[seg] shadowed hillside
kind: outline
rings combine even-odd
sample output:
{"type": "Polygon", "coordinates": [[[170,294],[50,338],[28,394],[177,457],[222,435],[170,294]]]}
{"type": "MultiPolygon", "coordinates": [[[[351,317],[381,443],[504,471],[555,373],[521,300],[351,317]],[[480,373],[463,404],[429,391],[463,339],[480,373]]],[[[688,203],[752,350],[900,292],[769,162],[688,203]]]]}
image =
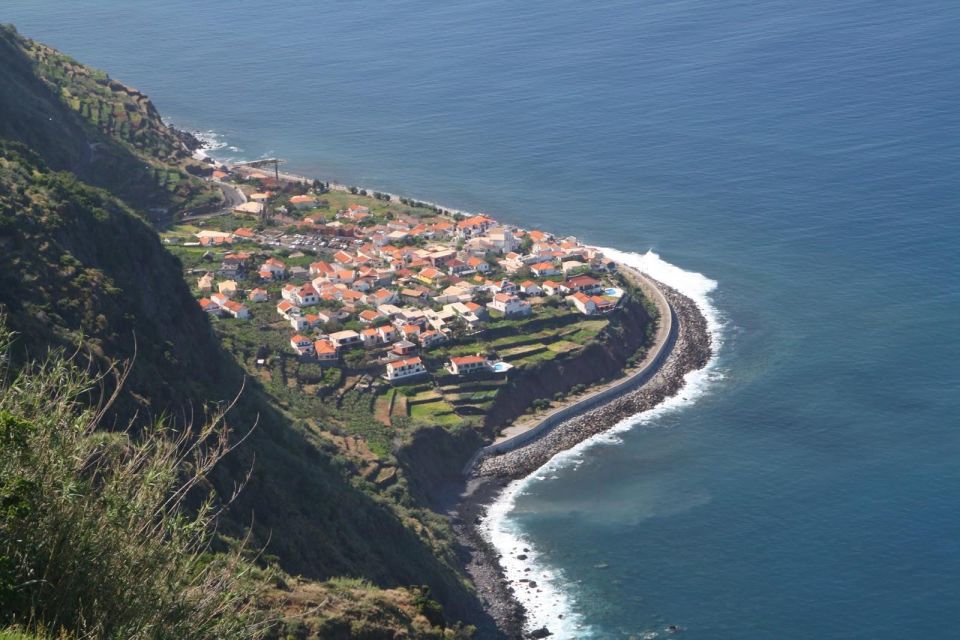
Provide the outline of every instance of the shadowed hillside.
{"type": "Polygon", "coordinates": [[[200,143],[193,137],[165,126],[154,106],[145,95],[110,78],[107,74],[83,65],[53,49],[18,35],[12,26],[0,25],[0,137],[24,142],[54,170],[68,170],[92,185],[106,188],[129,204],[147,212],[153,220],[163,220],[180,212],[212,208],[221,201],[220,192],[194,177],[208,169],[191,159],[191,153],[200,143]]]}
{"type": "MultiPolygon", "coordinates": [[[[244,389],[227,419],[237,437],[257,426],[244,445],[230,455],[209,478],[221,496],[229,496],[249,472],[249,483],[220,524],[225,535],[240,536],[253,523],[252,547],[265,547],[265,558],[286,572],[314,580],[345,576],[365,579],[378,586],[428,585],[449,619],[489,625],[461,570],[447,522],[401,492],[390,498],[368,483],[330,441],[294,424],[277,409],[269,395],[246,378],[234,359],[224,352],[184,282],[180,262],[163,248],[144,211],[153,206],[180,208],[210,195],[206,185],[189,177],[179,163],[189,144],[163,125],[150,103],[53,50],[20,38],[11,28],[0,28],[0,135],[13,139],[0,140],[0,312],[17,336],[10,355],[14,365],[43,357],[52,346],[73,353],[96,374],[119,362],[135,362],[122,394],[103,427],[168,415],[181,426],[199,422],[208,408],[227,405],[244,389]],[[104,104],[113,102],[129,114],[143,114],[142,136],[114,116],[104,119],[104,104]],[[161,188],[151,180],[156,167],[183,173],[182,189],[161,188]],[[147,160],[151,170],[136,170],[147,160]],[[99,100],[97,109],[82,106],[99,100]]],[[[315,627],[322,622],[342,634],[356,611],[340,604],[336,612],[312,611],[315,627]]],[[[369,608],[391,601],[374,587],[364,587],[369,608]]]]}

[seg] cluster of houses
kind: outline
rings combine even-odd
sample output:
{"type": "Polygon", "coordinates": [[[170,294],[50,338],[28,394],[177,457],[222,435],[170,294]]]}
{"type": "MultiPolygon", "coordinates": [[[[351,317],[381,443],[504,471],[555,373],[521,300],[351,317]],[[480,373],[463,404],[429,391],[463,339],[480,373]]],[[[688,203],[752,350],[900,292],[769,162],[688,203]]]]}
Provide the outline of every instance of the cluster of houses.
{"type": "MultiPolygon", "coordinates": [[[[388,219],[373,215],[368,207],[353,203],[333,219],[305,217],[299,227],[304,234],[333,235],[350,240],[309,265],[289,266],[277,257],[255,259],[250,252],[231,251],[223,259],[217,284],[210,272],[197,279],[201,306],[207,313],[249,319],[248,304],[275,302],[276,314],[291,327],[290,348],[300,356],[324,363],[337,363],[343,351],[351,348],[384,349],[385,376],[390,382],[424,374],[426,369],[416,353],[446,342],[453,335],[476,333],[492,312],[507,318],[531,315],[544,296],[560,296],[584,315],[608,313],[616,307],[619,298],[596,277],[613,270],[616,266],[598,250],[581,244],[574,238],[559,239],[547,233],[502,226],[483,214],[456,220],[439,216],[428,221],[402,215],[388,219]],[[256,285],[241,294],[237,279],[251,281],[256,285]],[[330,323],[349,324],[355,328],[329,332],[330,323]]],[[[266,243],[250,228],[231,232],[201,231],[200,244],[228,245],[244,241],[266,243]]],[[[471,374],[493,366],[479,355],[452,359],[447,368],[455,375],[471,374]]],[[[315,207],[316,196],[306,195],[290,198],[291,207],[315,207]]]]}

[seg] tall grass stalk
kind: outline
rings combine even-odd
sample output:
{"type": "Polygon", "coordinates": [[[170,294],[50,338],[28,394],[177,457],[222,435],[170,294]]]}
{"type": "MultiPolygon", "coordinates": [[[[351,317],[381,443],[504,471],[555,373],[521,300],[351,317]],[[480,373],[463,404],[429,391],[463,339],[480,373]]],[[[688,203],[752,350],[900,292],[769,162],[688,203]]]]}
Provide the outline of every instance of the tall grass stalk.
{"type": "MultiPolygon", "coordinates": [[[[112,398],[90,407],[89,399],[103,381],[76,367],[69,358],[58,355],[15,372],[4,365],[10,338],[0,322],[0,628],[14,624],[29,630],[81,638],[153,639],[252,638],[260,635],[252,615],[254,597],[263,587],[263,578],[244,558],[243,544],[229,552],[211,553],[217,517],[225,501],[217,502],[205,479],[232,447],[222,412],[201,427],[177,430],[164,419],[142,427],[110,432],[100,427],[112,398]]],[[[117,369],[115,389],[121,389],[126,373],[117,369]]]]}

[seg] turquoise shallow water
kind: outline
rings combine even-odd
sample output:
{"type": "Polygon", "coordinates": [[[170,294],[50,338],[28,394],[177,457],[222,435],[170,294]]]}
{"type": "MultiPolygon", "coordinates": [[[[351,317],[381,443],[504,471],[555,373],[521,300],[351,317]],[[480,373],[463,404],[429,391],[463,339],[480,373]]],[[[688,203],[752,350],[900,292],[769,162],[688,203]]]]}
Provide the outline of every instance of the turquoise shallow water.
{"type": "Polygon", "coordinates": [[[546,570],[561,570],[572,611],[550,626],[569,636],[628,637],[675,622],[688,638],[951,638],[960,626],[960,369],[957,201],[960,194],[960,5],[948,2],[605,1],[349,2],[234,3],[6,0],[0,18],[146,91],[176,124],[219,133],[231,157],[283,156],[294,169],[493,213],[511,221],[575,233],[590,243],[643,253],[652,248],[665,260],[718,282],[711,299],[724,321],[716,378],[697,399],[586,451],[527,484],[506,522],[533,543],[546,570]]]}

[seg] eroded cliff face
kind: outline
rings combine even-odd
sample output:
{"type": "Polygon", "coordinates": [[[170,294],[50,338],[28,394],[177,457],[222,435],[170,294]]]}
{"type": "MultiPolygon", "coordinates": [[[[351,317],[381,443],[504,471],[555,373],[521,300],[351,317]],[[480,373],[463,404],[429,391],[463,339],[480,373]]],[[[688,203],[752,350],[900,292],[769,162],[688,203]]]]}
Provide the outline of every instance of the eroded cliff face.
{"type": "Polygon", "coordinates": [[[491,409],[485,417],[484,426],[488,436],[493,436],[495,432],[528,410],[534,400],[540,398],[552,399],[557,393],[567,393],[576,385],[590,385],[619,376],[630,357],[635,355],[640,348],[649,343],[655,324],[650,314],[640,301],[630,298],[625,301],[623,307],[611,319],[610,325],[601,332],[595,341],[569,356],[558,358],[542,363],[537,367],[523,370],[512,374],[509,384],[497,397],[491,409]]]}

